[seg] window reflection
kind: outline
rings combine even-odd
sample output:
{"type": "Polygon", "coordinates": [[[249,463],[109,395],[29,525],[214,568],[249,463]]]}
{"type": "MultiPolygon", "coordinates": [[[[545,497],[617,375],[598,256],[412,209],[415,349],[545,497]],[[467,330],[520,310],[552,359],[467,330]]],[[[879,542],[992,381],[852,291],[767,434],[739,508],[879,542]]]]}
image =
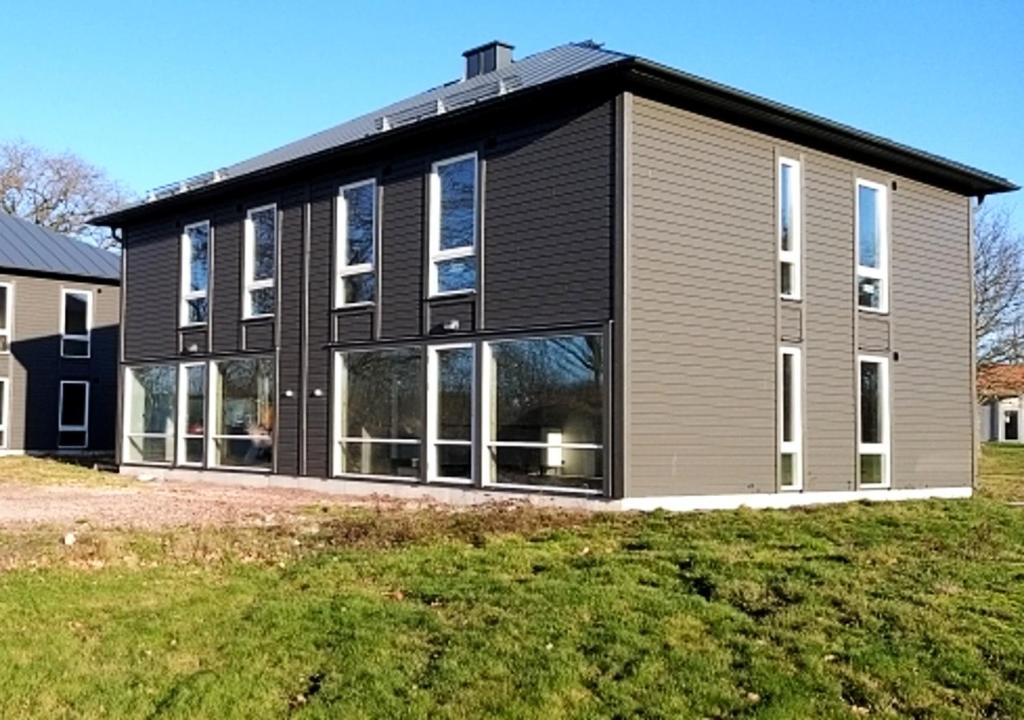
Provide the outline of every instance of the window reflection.
{"type": "Polygon", "coordinates": [[[218,379],[216,396],[214,445],[216,453],[215,465],[257,467],[268,469],[272,468],[275,418],[274,364],[272,358],[220,361],[216,366],[218,379]]]}

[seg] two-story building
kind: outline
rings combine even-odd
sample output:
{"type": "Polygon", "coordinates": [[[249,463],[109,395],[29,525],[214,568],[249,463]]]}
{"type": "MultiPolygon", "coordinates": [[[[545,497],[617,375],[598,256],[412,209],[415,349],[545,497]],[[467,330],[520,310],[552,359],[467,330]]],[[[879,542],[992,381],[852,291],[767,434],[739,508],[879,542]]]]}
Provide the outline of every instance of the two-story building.
{"type": "Polygon", "coordinates": [[[120,310],[120,256],[0,212],[0,454],[109,454],[114,451],[117,421],[118,321],[120,310]]]}
{"type": "Polygon", "coordinates": [[[635,57],[587,43],[564,45],[515,61],[509,45],[495,42],[466,52],[463,78],[243,162],[155,191],[146,201],[95,220],[122,230],[124,242],[123,390],[120,455],[126,469],[181,477],[242,478],[355,492],[414,493],[471,501],[500,494],[598,499],[618,508],[776,506],[868,497],[883,499],[969,495],[973,483],[974,431],[971,242],[972,199],[1015,188],[1002,178],[635,57]]]}

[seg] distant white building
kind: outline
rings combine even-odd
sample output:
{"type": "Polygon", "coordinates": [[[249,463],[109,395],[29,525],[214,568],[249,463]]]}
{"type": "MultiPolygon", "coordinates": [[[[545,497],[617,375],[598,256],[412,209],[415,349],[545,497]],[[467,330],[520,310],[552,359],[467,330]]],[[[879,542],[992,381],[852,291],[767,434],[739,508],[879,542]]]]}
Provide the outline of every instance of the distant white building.
{"type": "Polygon", "coordinates": [[[986,442],[1024,442],[1021,413],[1024,406],[1024,365],[1014,364],[1003,364],[985,367],[979,370],[978,381],[979,412],[981,439],[986,442]]]}

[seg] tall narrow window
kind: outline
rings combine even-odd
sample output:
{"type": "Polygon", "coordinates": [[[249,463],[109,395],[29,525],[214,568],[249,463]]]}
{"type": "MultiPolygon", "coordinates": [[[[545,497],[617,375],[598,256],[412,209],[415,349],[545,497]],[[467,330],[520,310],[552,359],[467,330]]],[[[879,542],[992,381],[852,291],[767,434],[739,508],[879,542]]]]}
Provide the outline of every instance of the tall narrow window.
{"type": "Polygon", "coordinates": [[[487,457],[485,482],[509,486],[544,487],[600,492],[604,485],[603,459],[604,439],[604,373],[602,336],[597,335],[575,335],[494,342],[484,344],[484,422],[487,457]]]}
{"type": "Polygon", "coordinates": [[[275,204],[249,210],[245,224],[244,243],[244,270],[243,313],[245,318],[268,316],[274,314],[275,300],[275,281],[277,230],[277,209],[275,204]]]}
{"type": "Polygon", "coordinates": [[[429,449],[428,464],[430,480],[469,481],[473,478],[472,466],[474,353],[472,345],[431,347],[428,364],[428,427],[429,449]]]}
{"type": "Polygon", "coordinates": [[[377,187],[375,181],[371,180],[342,187],[339,192],[337,217],[338,221],[336,259],[337,272],[335,306],[371,303],[375,301],[375,250],[377,231],[377,187]]]}
{"type": "Polygon", "coordinates": [[[88,358],[90,354],[92,313],[92,295],[91,291],[75,290],[62,290],[63,305],[61,320],[62,343],[61,348],[62,356],[68,358],[88,358]]]}
{"type": "Polygon", "coordinates": [[[430,250],[430,295],[438,295],[474,290],[477,283],[477,261],[476,257],[478,164],[476,153],[438,162],[433,165],[430,180],[429,246],[430,250]]]}
{"type": "Polygon", "coordinates": [[[10,351],[10,346],[12,330],[13,302],[13,290],[11,285],[7,283],[0,283],[0,353],[6,353],[10,351]]]}
{"type": "Polygon", "coordinates": [[[802,249],[801,202],[801,193],[800,162],[782,157],[778,167],[778,239],[780,270],[780,294],[785,299],[800,299],[802,293],[801,260],[802,249]]]}
{"type": "Polygon", "coordinates": [[[858,303],[861,308],[881,312],[888,312],[888,232],[886,188],[882,185],[858,179],[856,187],[856,204],[855,223],[857,266],[857,287],[858,303]]]}
{"type": "Polygon", "coordinates": [[[89,383],[85,381],[61,381],[60,386],[58,438],[58,447],[64,449],[81,449],[88,447],[89,405],[89,383]]]}
{"type": "Polygon", "coordinates": [[[339,353],[337,363],[337,394],[335,412],[338,441],[334,456],[334,473],[340,475],[367,476],[383,478],[416,479],[422,477],[421,447],[422,433],[421,351],[417,348],[392,349],[339,353]]]}
{"type": "Polygon", "coordinates": [[[890,485],[890,420],[889,397],[889,360],[883,357],[861,356],[858,360],[859,371],[858,446],[860,485],[864,487],[886,487],[890,485]]]}
{"type": "Polygon", "coordinates": [[[213,402],[212,464],[224,467],[242,467],[269,470],[273,468],[274,434],[276,416],[275,370],[274,360],[269,358],[217,361],[212,378],[211,398],[213,402]]]}
{"type": "Polygon", "coordinates": [[[9,446],[8,428],[9,406],[9,383],[7,378],[0,378],[0,449],[7,449],[9,446]]]}
{"type": "Polygon", "coordinates": [[[176,376],[175,367],[171,365],[152,365],[127,369],[123,403],[125,416],[122,454],[124,462],[170,464],[173,458],[175,421],[175,398],[176,376]]]}
{"type": "Polygon", "coordinates": [[[199,465],[204,463],[205,429],[206,363],[181,365],[179,380],[179,400],[178,405],[180,415],[178,425],[180,434],[178,445],[178,464],[199,465]]]}
{"type": "Polygon", "coordinates": [[[798,348],[784,347],[780,348],[778,385],[779,389],[779,458],[778,471],[780,488],[787,490],[798,490],[802,488],[802,430],[803,396],[801,352],[798,348]]]}
{"type": "Polygon", "coordinates": [[[180,325],[196,325],[206,323],[208,318],[208,302],[207,298],[209,267],[210,223],[205,221],[186,226],[182,236],[182,267],[180,321],[180,325]]]}

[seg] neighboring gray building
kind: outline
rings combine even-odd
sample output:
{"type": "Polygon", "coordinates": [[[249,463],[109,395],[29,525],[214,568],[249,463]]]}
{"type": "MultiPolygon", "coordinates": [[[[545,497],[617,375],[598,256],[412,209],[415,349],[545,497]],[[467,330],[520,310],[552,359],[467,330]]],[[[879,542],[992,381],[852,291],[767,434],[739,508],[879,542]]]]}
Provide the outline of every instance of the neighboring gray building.
{"type": "Polygon", "coordinates": [[[974,405],[971,233],[971,199],[1016,188],[1004,179],[638,58],[586,43],[561,46],[514,62],[510,46],[492,43],[467,52],[463,78],[263,155],[156,191],[146,201],[95,220],[122,230],[125,243],[124,396],[120,455],[125,468],[190,478],[242,473],[246,479],[355,492],[423,493],[469,501],[499,495],[546,496],[619,508],[777,506],[868,497],[882,499],[969,495],[974,479],[974,405]]]}
{"type": "Polygon", "coordinates": [[[119,256],[0,212],[0,454],[110,453],[115,445],[117,377],[120,260],[119,256]]]}

